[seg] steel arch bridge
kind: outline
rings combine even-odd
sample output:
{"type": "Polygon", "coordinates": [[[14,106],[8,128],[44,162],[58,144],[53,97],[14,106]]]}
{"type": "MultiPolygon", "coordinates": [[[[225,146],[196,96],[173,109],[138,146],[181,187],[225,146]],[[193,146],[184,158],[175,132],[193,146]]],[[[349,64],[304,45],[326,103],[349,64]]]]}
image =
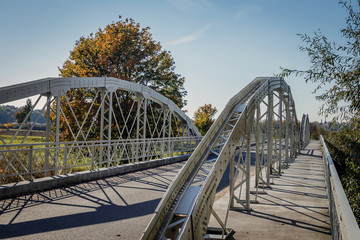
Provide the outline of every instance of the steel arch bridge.
{"type": "Polygon", "coordinates": [[[11,136],[7,138],[0,136],[0,167],[2,171],[0,175],[1,183],[5,183],[70,173],[81,170],[92,170],[104,167],[116,166],[124,163],[143,161],[171,156],[178,154],[191,153],[202,136],[189,118],[170,100],[149,87],[135,83],[114,78],[100,77],[86,77],[82,78],[47,78],[16,85],[0,88],[0,104],[6,104],[13,101],[36,96],[36,101],[22,122],[11,136]],[[45,143],[33,143],[30,136],[36,133],[41,117],[45,116],[45,143]]]}
{"type": "Polygon", "coordinates": [[[270,187],[272,177],[281,175],[282,168],[286,168],[299,152],[300,147],[305,147],[309,140],[309,130],[308,116],[304,115],[301,127],[297,119],[294,102],[290,88],[282,78],[272,77],[259,77],[254,80],[232,98],[231,98],[222,112],[181,170],[168,188],[166,193],[159,204],[152,219],[141,239],[203,239],[207,233],[209,221],[211,216],[215,218],[221,230],[222,236],[230,234],[230,230],[226,228],[228,214],[231,207],[249,211],[251,202],[250,197],[250,182],[251,160],[255,160],[255,183],[256,187],[255,202],[258,193],[264,192],[265,188],[270,187]],[[212,209],[217,187],[229,166],[230,198],[224,219],[219,218],[219,214],[212,209]],[[245,187],[245,194],[240,190],[245,187]]]}
{"type": "Polygon", "coordinates": [[[50,176],[66,174],[81,170],[91,170],[134,162],[140,162],[182,154],[192,154],[171,184],[158,206],[152,219],[141,239],[202,239],[207,232],[210,216],[215,218],[224,235],[230,234],[230,230],[226,228],[228,212],[232,208],[239,208],[246,211],[250,211],[250,174],[254,169],[256,178],[256,190],[255,197],[271,185],[271,179],[279,175],[309,142],[309,120],[307,115],[303,116],[301,124],[297,119],[294,102],[290,88],[282,78],[274,77],[260,77],[255,79],[231,99],[206,135],[202,137],[191,120],[170,100],[146,86],[114,78],[86,78],[48,78],[21,84],[0,88],[0,104],[5,104],[30,97],[36,97],[35,103],[14,132],[8,137],[0,136],[0,174],[1,184],[50,176]],[[217,187],[228,167],[230,184],[230,200],[223,220],[212,208],[217,187]],[[44,116],[45,142],[33,143],[31,137],[44,116]]]}

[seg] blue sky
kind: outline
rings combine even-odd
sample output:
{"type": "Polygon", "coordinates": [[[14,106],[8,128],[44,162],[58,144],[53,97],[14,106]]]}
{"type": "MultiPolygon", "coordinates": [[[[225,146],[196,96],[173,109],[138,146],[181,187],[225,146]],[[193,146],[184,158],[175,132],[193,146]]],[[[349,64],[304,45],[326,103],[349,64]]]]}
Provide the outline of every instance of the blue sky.
{"type": "MultiPolygon", "coordinates": [[[[304,69],[310,66],[306,53],[299,52],[298,48],[302,43],[296,33],[311,33],[319,28],[327,36],[336,41],[340,40],[340,29],[344,26],[346,13],[336,0],[240,0],[236,1],[218,0],[143,0],[139,1],[105,0],[101,1],[89,0],[31,0],[0,0],[0,87],[47,77],[55,77],[59,74],[58,69],[68,57],[76,41],[82,36],[87,36],[108,24],[118,20],[118,16],[132,18],[144,27],[149,26],[154,39],[162,44],[165,49],[171,51],[176,63],[176,72],[186,78],[185,88],[188,92],[186,108],[190,117],[201,104],[210,103],[221,111],[229,99],[257,76],[272,76],[280,72],[280,66],[291,68],[304,69]]],[[[315,88],[315,84],[306,84],[302,78],[291,77],[286,80],[291,87],[299,119],[303,113],[308,113],[311,121],[325,119],[317,114],[321,102],[316,101],[311,91],[315,88]]]]}

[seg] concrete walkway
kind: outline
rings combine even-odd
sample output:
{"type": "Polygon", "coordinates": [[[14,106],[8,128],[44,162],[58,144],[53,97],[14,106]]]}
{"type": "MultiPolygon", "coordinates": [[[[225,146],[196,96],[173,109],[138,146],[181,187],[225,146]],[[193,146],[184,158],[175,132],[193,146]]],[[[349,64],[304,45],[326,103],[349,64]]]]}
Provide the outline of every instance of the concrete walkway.
{"type": "Polygon", "coordinates": [[[0,201],[0,239],[45,239],[87,239],[103,239],[126,240],[139,239],[149,222],[156,207],[171,181],[182,166],[183,162],[173,164],[126,174],[51,190],[0,201]]]}
{"type": "MultiPolygon", "coordinates": [[[[286,169],[280,178],[275,178],[271,189],[266,189],[266,194],[257,196],[258,204],[251,204],[252,209],[251,213],[235,211],[230,211],[227,225],[235,230],[235,239],[314,239],[331,239],[330,226],[330,222],[324,178],[324,173],[322,155],[319,141],[312,141],[305,150],[301,151],[301,155],[286,169]]],[[[218,213],[227,208],[229,199],[227,194],[226,194],[214,203],[214,208],[218,213]]],[[[250,186],[254,186],[253,182],[250,186]]]]}

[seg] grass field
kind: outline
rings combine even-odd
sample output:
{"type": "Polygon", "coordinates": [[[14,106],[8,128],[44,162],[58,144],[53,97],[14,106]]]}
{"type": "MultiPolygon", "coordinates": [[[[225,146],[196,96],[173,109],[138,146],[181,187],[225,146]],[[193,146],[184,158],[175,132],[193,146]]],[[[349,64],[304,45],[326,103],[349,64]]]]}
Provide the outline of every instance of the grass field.
{"type": "MultiPolygon", "coordinates": [[[[45,141],[45,137],[39,136],[28,136],[26,139],[25,143],[44,143],[45,141]]],[[[0,136],[6,143],[7,145],[10,142],[13,136],[11,135],[4,135],[0,134],[0,136]]],[[[24,138],[24,136],[17,136],[12,143],[13,144],[20,144],[24,138]]]]}

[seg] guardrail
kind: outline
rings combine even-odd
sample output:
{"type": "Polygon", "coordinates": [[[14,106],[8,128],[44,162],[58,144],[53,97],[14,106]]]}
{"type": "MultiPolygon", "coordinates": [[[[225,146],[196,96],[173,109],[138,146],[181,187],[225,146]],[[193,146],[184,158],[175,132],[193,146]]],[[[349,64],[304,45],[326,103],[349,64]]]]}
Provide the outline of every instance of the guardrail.
{"type": "Polygon", "coordinates": [[[332,239],[360,239],[360,230],[350,206],[346,196],[339,177],[330,154],[325,144],[323,136],[321,136],[321,142],[323,150],[323,156],[325,167],[325,178],[328,198],[329,200],[329,207],[331,226],[332,239]]]}
{"type": "Polygon", "coordinates": [[[16,144],[0,145],[0,184],[10,183],[25,180],[33,180],[37,178],[52,176],[87,170],[93,170],[105,167],[118,166],[123,164],[162,158],[191,153],[196,147],[202,137],[178,137],[176,138],[163,138],[141,139],[101,141],[88,141],[52,143],[16,144]]]}

